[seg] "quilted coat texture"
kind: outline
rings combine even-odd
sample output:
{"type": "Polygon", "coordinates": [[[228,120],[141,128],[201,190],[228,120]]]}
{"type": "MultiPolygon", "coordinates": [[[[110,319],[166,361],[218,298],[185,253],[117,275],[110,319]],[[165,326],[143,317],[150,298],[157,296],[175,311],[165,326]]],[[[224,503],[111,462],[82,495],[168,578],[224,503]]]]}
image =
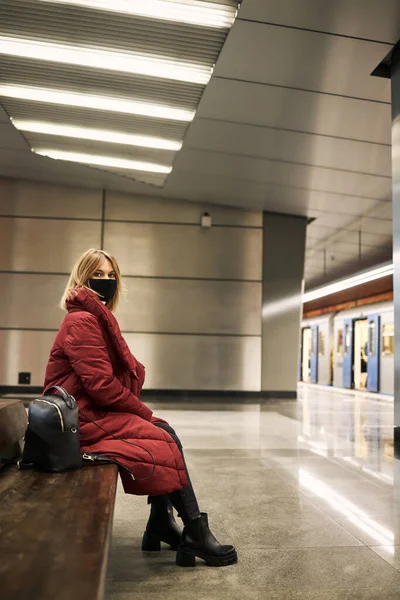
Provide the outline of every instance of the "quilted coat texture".
{"type": "Polygon", "coordinates": [[[153,416],[152,412],[139,398],[145,376],[145,368],[131,353],[120,331],[117,321],[109,309],[99,301],[97,296],[89,290],[80,288],[75,297],[67,303],[68,312],[53,343],[45,376],[45,389],[53,385],[63,386],[77,400],[80,411],[81,452],[91,452],[113,458],[129,469],[134,475],[135,481],[122,469],[121,476],[126,493],[156,495],[166,494],[180,489],[188,484],[182,455],[172,437],[165,431],[157,427],[155,423],[164,421],[153,416]]]}

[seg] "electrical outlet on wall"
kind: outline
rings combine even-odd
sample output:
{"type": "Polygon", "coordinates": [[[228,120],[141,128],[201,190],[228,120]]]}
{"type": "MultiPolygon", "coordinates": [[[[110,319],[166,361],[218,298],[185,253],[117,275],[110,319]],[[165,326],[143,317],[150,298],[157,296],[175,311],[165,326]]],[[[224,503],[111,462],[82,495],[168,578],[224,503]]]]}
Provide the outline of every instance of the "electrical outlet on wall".
{"type": "Polygon", "coordinates": [[[29,372],[19,372],[18,377],[18,384],[30,384],[31,382],[31,373],[29,372]]]}

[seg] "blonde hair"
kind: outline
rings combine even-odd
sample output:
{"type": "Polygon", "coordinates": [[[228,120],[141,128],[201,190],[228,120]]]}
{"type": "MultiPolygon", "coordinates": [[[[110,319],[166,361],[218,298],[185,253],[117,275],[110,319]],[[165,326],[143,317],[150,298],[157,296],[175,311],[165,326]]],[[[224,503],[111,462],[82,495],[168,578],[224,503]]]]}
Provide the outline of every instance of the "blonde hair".
{"type": "MultiPolygon", "coordinates": [[[[117,290],[112,300],[106,302],[106,306],[112,311],[116,310],[122,293],[123,289],[120,271],[117,261],[113,256],[103,250],[92,249],[86,251],[76,262],[73,268],[63,295],[59,307],[66,310],[66,302],[73,298],[79,288],[91,289],[88,285],[89,280],[95,273],[103,259],[106,258],[111,264],[115,273],[115,277],[117,284],[117,290]]],[[[93,289],[91,291],[99,296],[93,289]]]]}

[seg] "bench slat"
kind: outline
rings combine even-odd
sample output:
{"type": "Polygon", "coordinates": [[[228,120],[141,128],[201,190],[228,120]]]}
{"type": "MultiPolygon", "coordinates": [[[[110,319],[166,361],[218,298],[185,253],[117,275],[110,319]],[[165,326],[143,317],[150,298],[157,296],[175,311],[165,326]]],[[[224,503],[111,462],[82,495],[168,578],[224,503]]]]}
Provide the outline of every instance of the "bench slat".
{"type": "Polygon", "coordinates": [[[113,465],[90,466],[57,475],[32,471],[19,471],[10,467],[0,472],[0,582],[1,596],[8,600],[99,600],[103,597],[104,585],[111,535],[117,480],[117,468],[113,465]]]}

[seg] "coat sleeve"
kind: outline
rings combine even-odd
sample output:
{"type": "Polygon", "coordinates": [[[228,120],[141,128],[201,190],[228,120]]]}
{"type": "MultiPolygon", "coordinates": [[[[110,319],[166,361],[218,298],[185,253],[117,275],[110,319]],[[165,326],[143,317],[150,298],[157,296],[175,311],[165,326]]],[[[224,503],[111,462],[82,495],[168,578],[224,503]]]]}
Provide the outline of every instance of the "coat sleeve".
{"type": "Polygon", "coordinates": [[[87,315],[72,325],[64,342],[64,351],[74,371],[81,380],[83,387],[96,404],[114,411],[134,413],[146,420],[151,421],[152,411],[114,376],[105,338],[96,317],[92,315],[87,315]]]}

